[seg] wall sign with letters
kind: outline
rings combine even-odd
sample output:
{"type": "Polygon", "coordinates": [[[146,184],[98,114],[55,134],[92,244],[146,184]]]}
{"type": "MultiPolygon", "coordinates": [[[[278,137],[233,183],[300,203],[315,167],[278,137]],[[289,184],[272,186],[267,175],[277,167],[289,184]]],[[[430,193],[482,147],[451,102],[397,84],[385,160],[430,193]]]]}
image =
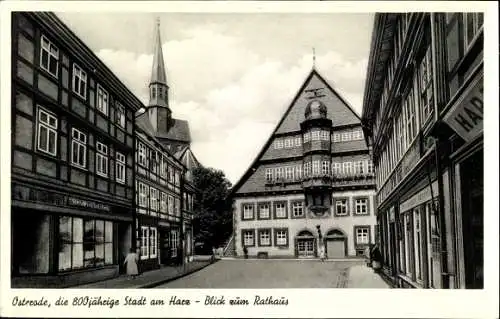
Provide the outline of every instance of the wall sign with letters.
{"type": "Polygon", "coordinates": [[[466,141],[470,141],[483,132],[483,73],[473,81],[469,87],[455,103],[443,119],[452,129],[466,141]]]}
{"type": "Polygon", "coordinates": [[[110,211],[110,206],[100,203],[97,202],[80,199],[79,198],[69,197],[68,200],[68,205],[73,206],[75,206],[99,210],[110,211]]]}
{"type": "Polygon", "coordinates": [[[434,181],[432,185],[432,191],[433,197],[431,194],[431,188],[428,186],[404,202],[400,204],[400,213],[403,213],[411,209],[432,199],[432,197],[437,198],[438,194],[438,188],[437,181],[434,181]]]}

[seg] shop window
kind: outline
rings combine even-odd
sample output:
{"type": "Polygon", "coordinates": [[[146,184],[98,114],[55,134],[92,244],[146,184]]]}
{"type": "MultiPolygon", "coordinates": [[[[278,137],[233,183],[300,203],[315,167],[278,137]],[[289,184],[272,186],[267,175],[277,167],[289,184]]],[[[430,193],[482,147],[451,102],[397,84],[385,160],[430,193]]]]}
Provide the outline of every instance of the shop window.
{"type": "Polygon", "coordinates": [[[414,250],[413,235],[412,215],[411,211],[404,214],[404,227],[405,231],[404,235],[405,259],[405,265],[406,275],[411,278],[413,273],[414,264],[413,263],[414,250]]]}
{"type": "Polygon", "coordinates": [[[37,142],[38,150],[49,154],[55,156],[57,155],[57,134],[58,122],[57,118],[54,114],[47,111],[39,107],[38,109],[37,142]]]}
{"type": "Polygon", "coordinates": [[[59,242],[59,270],[69,270],[73,269],[97,267],[110,264],[113,264],[113,223],[109,221],[60,216],[59,219],[59,230],[58,234],[59,242]]]}
{"type": "Polygon", "coordinates": [[[414,218],[413,222],[415,238],[414,237],[415,269],[415,274],[417,282],[422,280],[422,254],[421,250],[422,244],[421,221],[420,209],[416,208],[413,215],[414,218]]]}

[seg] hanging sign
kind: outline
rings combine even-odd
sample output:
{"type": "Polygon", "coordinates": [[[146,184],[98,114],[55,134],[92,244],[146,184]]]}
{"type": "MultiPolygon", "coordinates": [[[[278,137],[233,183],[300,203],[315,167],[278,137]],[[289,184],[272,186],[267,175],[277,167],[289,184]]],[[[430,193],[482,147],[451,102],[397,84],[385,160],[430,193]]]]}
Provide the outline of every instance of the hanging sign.
{"type": "Polygon", "coordinates": [[[452,107],[443,120],[458,134],[466,141],[470,141],[483,132],[483,74],[482,74],[476,78],[452,107]]]}

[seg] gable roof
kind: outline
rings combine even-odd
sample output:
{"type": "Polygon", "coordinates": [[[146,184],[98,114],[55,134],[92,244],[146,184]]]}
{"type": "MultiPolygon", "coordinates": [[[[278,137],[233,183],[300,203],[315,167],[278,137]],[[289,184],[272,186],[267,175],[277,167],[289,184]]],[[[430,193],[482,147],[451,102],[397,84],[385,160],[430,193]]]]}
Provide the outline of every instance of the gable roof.
{"type": "Polygon", "coordinates": [[[170,124],[168,132],[161,130],[158,132],[157,137],[177,141],[189,143],[191,140],[189,125],[188,121],[172,118],[170,124]]]}
{"type": "Polygon", "coordinates": [[[290,104],[266,142],[250,165],[246,171],[238,181],[231,189],[230,196],[234,196],[234,195],[246,180],[250,177],[254,170],[253,170],[260,159],[273,141],[273,137],[277,132],[281,126],[295,104],[295,103],[310,81],[315,74],[319,79],[325,83],[328,89],[336,95],[340,100],[355,116],[361,123],[361,118],[338,92],[319,74],[317,70],[313,67],[309,74],[301,86],[298,90],[290,104]]]}

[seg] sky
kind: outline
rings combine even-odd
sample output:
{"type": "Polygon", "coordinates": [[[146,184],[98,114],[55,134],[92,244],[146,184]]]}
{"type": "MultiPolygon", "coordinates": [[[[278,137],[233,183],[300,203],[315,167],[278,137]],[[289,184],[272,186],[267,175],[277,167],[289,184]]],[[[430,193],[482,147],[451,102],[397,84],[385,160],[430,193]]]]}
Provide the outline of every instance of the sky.
{"type": "Polygon", "coordinates": [[[170,97],[170,105],[174,118],[189,120],[192,141],[191,148],[200,162],[205,166],[223,170],[227,178],[235,185],[264,145],[312,68],[314,47],[316,68],[360,115],[374,15],[369,13],[96,13],[58,12],[57,14],[144,104],[148,102],[148,84],[151,72],[156,19],[160,18],[160,29],[170,97]]]}

